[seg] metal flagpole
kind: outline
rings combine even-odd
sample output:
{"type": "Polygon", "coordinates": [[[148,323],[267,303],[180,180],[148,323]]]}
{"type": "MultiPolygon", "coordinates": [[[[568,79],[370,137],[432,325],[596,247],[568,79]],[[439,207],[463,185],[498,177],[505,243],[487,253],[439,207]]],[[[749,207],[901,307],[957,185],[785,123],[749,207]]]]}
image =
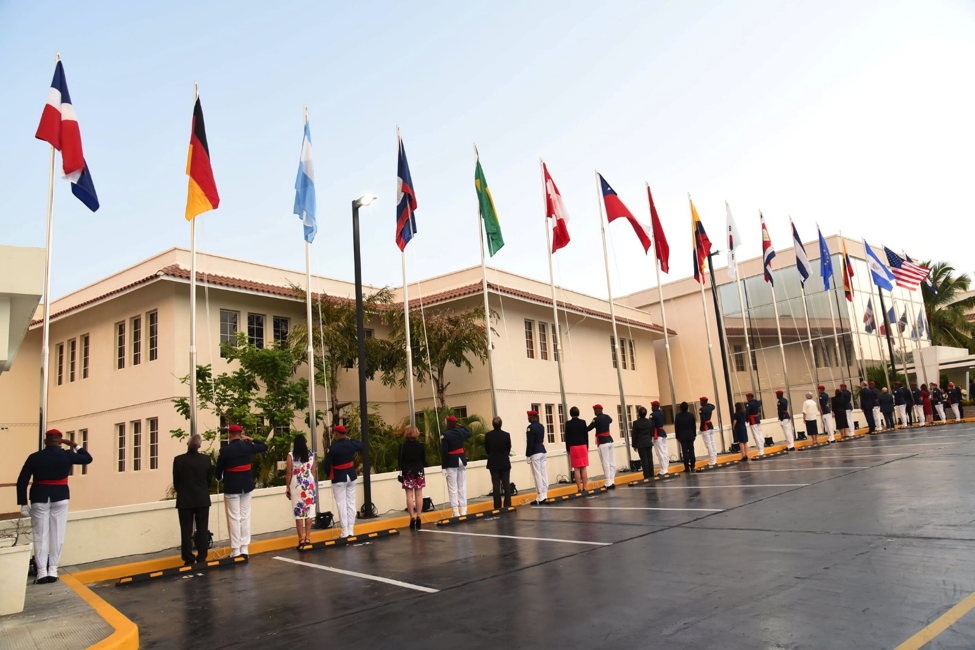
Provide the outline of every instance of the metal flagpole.
{"type": "MultiPolygon", "coordinates": [[[[659,303],[661,311],[661,318],[664,331],[665,345],[668,373],[669,386],[671,394],[672,412],[672,416],[676,418],[677,410],[676,395],[672,359],[672,355],[670,346],[664,298],[660,272],[660,259],[656,256],[657,246],[654,229],[651,227],[651,236],[652,242],[655,252],[655,266],[659,303]]],[[[649,183],[645,184],[649,193],[649,183]]]]}
{"type": "MultiPolygon", "coordinates": [[[[903,365],[905,376],[905,380],[909,389],[910,378],[907,366],[907,353],[908,351],[903,332],[900,327],[899,320],[897,323],[898,336],[900,340],[903,357],[903,365]]],[[[895,317],[896,315],[896,305],[894,302],[893,296],[891,296],[892,307],[895,311],[895,317]]],[[[916,367],[915,369],[915,378],[917,374],[916,367]]],[[[906,314],[906,305],[905,307],[905,316],[906,314]]]]}
{"type": "MultiPolygon", "coordinates": [[[[804,312],[804,316],[807,329],[807,335],[816,386],[820,385],[820,381],[818,367],[816,360],[813,343],[808,308],[804,286],[804,282],[800,275],[800,291],[804,312]]],[[[790,228],[795,232],[793,223],[790,216],[790,228]]]]}
{"type": "MultiPolygon", "coordinates": [[[[915,369],[915,375],[919,383],[927,383],[927,374],[921,361],[919,353],[921,348],[920,344],[921,334],[917,324],[917,316],[913,300],[908,300],[908,304],[910,308],[911,320],[912,327],[917,333],[916,338],[913,338],[916,352],[914,355],[915,369]]],[[[924,303],[923,292],[919,282],[917,291],[919,292],[923,309],[924,303]]],[[[970,400],[973,397],[969,396],[970,400]]]]}
{"type": "Polygon", "coordinates": [[[39,435],[38,448],[43,450],[45,433],[47,429],[48,416],[49,366],[49,345],[51,290],[52,250],[53,198],[55,159],[55,148],[51,145],[50,160],[48,206],[47,214],[46,253],[44,284],[44,300],[40,380],[39,435]]]}
{"type": "MultiPolygon", "coordinates": [[[[755,372],[752,362],[752,352],[749,333],[750,321],[748,317],[748,311],[742,290],[743,281],[740,274],[737,254],[734,249],[731,249],[735,277],[735,281],[741,310],[745,343],[748,357],[747,364],[752,392],[758,394],[758,388],[756,383],[755,372]]],[[[730,215],[730,207],[726,200],[726,212],[730,215]]],[[[728,409],[732,408],[731,404],[728,409]]]]}
{"type": "MultiPolygon", "coordinates": [[[[851,335],[856,341],[859,354],[857,366],[861,381],[866,380],[866,374],[864,370],[865,359],[864,355],[862,342],[860,336],[859,330],[857,329],[859,321],[856,312],[855,303],[855,296],[852,277],[849,277],[851,295],[854,299],[849,301],[853,319],[851,326],[851,335]]],[[[846,265],[846,257],[844,254],[843,264],[845,271],[846,265]]],[[[844,238],[840,229],[839,234],[841,240],[844,238]]]]}
{"type": "MultiPolygon", "coordinates": [[[[719,340],[719,348],[722,359],[723,376],[726,384],[729,411],[734,409],[730,375],[728,364],[728,352],[726,330],[724,324],[722,307],[714,273],[713,256],[717,252],[713,252],[708,254],[708,264],[712,297],[716,315],[716,323],[719,340]]],[[[723,421],[720,403],[720,397],[715,393],[715,404],[718,420],[719,430],[721,435],[722,451],[726,452],[727,448],[723,426],[723,421]]]]}
{"type": "MultiPolygon", "coordinates": [[[[492,418],[498,415],[497,401],[493,367],[493,349],[490,312],[488,293],[488,286],[486,272],[486,267],[484,243],[484,227],[479,202],[478,207],[479,241],[480,245],[481,264],[482,276],[482,289],[484,301],[484,314],[486,327],[487,345],[487,353],[490,389],[492,404],[492,418]]],[[[474,146],[475,158],[479,158],[476,143],[474,146]]]]}
{"type": "MultiPolygon", "coordinates": [[[[413,379],[412,351],[411,342],[411,331],[409,313],[409,299],[406,266],[405,250],[401,250],[403,281],[405,335],[406,341],[405,345],[406,363],[406,380],[408,391],[410,427],[415,427],[415,403],[413,379]]],[[[399,127],[397,125],[397,147],[399,147],[400,137],[399,127]]],[[[401,190],[398,183],[396,190],[397,196],[401,190]]],[[[483,246],[482,248],[482,264],[483,262],[483,246]]]]}
{"type": "MultiPolygon", "coordinates": [[[[309,377],[309,414],[310,448],[311,453],[317,457],[317,413],[315,391],[316,384],[314,362],[312,306],[312,291],[310,261],[310,245],[306,239],[305,244],[306,270],[306,312],[307,334],[307,358],[309,377]]],[[[315,496],[315,511],[317,516],[320,490],[316,485],[315,496]]],[[[308,124],[308,108],[304,105],[304,125],[308,124]]]]}
{"type": "Polygon", "coordinates": [[[624,353],[620,345],[618,336],[614,304],[611,285],[603,210],[603,198],[600,190],[599,173],[595,170],[595,175],[597,194],[597,202],[599,207],[600,221],[607,286],[610,308],[614,346],[617,360],[616,364],[622,413],[621,424],[626,446],[628,469],[632,467],[632,458],[630,446],[630,437],[622,374],[621,370],[622,364],[621,354],[624,353]]]}
{"type": "MultiPolygon", "coordinates": [[[[713,390],[715,396],[716,406],[720,404],[720,400],[715,367],[713,356],[713,347],[711,333],[704,288],[703,275],[698,283],[699,284],[705,323],[705,327],[708,345],[708,354],[712,376],[713,390]]],[[[700,262],[695,255],[695,262],[696,266],[700,262]]],[[[699,273],[703,274],[705,270],[698,268],[699,273]]],[[[719,425],[721,422],[720,411],[718,408],[719,418],[719,425]]],[[[689,204],[691,200],[689,192],[688,196],[689,204]]]]}
{"type": "MultiPolygon", "coordinates": [[[[833,301],[833,290],[826,291],[830,315],[830,323],[833,330],[834,341],[836,348],[836,356],[838,365],[841,351],[837,324],[834,316],[833,301]]],[[[834,271],[833,278],[833,282],[834,290],[836,284],[834,271]]],[[[817,221],[817,233],[819,233],[819,225],[817,221]]],[[[845,266],[845,259],[843,263],[845,266]]]]}
{"type": "Polygon", "coordinates": [[[775,294],[774,285],[770,284],[771,294],[779,345],[783,366],[783,375],[786,393],[791,401],[792,397],[790,384],[788,376],[784,346],[781,330],[779,316],[775,294]]]}
{"type": "MultiPolygon", "coordinates": [[[[886,355],[883,348],[883,344],[879,340],[880,335],[879,330],[879,325],[876,325],[876,308],[874,318],[877,329],[878,347],[880,351],[881,360],[887,386],[891,385],[889,373],[887,367],[886,355]]],[[[877,290],[879,298],[879,307],[882,314],[883,323],[887,321],[887,315],[883,303],[882,296],[879,289],[874,283],[872,278],[873,274],[868,265],[868,278],[871,288],[871,294],[873,294],[873,290],[877,290]]],[[[861,241],[864,247],[865,253],[865,258],[868,254],[867,249],[867,245],[863,239],[861,241]]],[[[869,382],[869,378],[864,380],[869,382]]]]}
{"type": "MultiPolygon", "coordinates": [[[[543,191],[543,211],[545,215],[546,245],[548,260],[552,298],[553,315],[554,319],[553,330],[555,337],[555,353],[557,364],[563,417],[563,421],[567,422],[569,417],[564,380],[562,351],[561,344],[562,340],[558,316],[556,292],[554,282],[552,242],[552,238],[548,222],[549,217],[547,213],[547,188],[545,183],[544,164],[540,157],[540,169],[543,191]]],[[[566,458],[570,474],[572,470],[571,459],[567,453],[566,458]]],[[[564,438],[564,427],[562,434],[564,438]]]]}
{"type": "MultiPolygon", "coordinates": [[[[196,322],[196,284],[197,280],[196,229],[196,222],[200,215],[196,215],[191,221],[191,256],[190,289],[190,340],[189,363],[190,391],[190,436],[197,435],[197,371],[196,322]]],[[[194,108],[198,98],[198,86],[194,81],[194,108]]]]}

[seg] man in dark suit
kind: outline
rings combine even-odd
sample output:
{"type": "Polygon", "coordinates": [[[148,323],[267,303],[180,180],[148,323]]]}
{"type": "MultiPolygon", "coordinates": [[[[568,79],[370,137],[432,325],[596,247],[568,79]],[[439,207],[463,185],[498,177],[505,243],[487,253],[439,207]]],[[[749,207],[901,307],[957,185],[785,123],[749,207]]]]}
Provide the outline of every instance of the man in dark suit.
{"type": "Polygon", "coordinates": [[[510,434],[502,429],[502,420],[499,416],[492,420],[493,429],[485,434],[484,444],[487,455],[487,468],[491,474],[494,508],[512,507],[512,496],[510,486],[510,472],[511,466],[509,456],[511,449],[511,439],[510,434]]]}
{"type": "Polygon", "coordinates": [[[255,454],[267,451],[268,446],[244,435],[241,426],[231,425],[228,429],[229,444],[220,449],[215,476],[218,481],[224,480],[224,490],[229,522],[229,529],[232,557],[242,556],[247,557],[250,538],[251,493],[255,488],[252,467],[252,459],[255,454]]]}
{"type": "Polygon", "coordinates": [[[192,435],[187,444],[187,453],[175,457],[173,463],[173,485],[177,496],[176,501],[181,534],[181,555],[186,566],[205,562],[208,554],[208,524],[209,510],[211,502],[209,488],[213,473],[212,461],[209,455],[199,452],[202,440],[199,434],[192,435]],[[196,542],[197,556],[193,554],[192,545],[193,541],[192,536],[194,521],[196,528],[196,542]]]}

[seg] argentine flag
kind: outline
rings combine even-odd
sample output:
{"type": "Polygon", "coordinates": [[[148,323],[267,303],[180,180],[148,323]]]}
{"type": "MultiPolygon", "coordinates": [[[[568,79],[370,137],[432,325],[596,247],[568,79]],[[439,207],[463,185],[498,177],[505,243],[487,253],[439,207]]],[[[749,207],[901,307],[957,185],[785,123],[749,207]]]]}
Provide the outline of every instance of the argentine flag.
{"type": "Polygon", "coordinates": [[[313,241],[317,232],[316,209],[316,202],[312,148],[309,124],[306,118],[299,164],[295,186],[296,192],[294,208],[293,212],[301,219],[304,226],[304,238],[310,245],[313,241]]]}

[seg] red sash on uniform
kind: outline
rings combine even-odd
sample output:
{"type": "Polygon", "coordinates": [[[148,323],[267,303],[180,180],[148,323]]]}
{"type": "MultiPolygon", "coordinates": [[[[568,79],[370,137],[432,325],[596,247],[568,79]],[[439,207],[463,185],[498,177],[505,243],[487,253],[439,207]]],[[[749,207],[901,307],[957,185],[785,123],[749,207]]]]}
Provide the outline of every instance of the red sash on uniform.
{"type": "Polygon", "coordinates": [[[754,425],[759,423],[760,419],[758,415],[748,415],[749,423],[750,424],[754,425]]]}
{"type": "Polygon", "coordinates": [[[227,472],[240,472],[251,471],[252,468],[250,464],[246,465],[233,467],[229,467],[224,470],[227,472]]]}
{"type": "Polygon", "coordinates": [[[354,462],[349,462],[343,464],[331,466],[329,474],[329,478],[330,480],[334,479],[334,470],[338,469],[339,470],[352,469],[354,462]]]}
{"type": "Polygon", "coordinates": [[[38,480],[34,481],[34,485],[68,485],[68,478],[66,477],[62,479],[50,480],[38,480]]]}
{"type": "Polygon", "coordinates": [[[602,433],[596,433],[597,437],[610,437],[612,433],[608,432],[604,432],[602,433]]]}
{"type": "Polygon", "coordinates": [[[663,433],[664,437],[666,436],[666,432],[664,428],[662,427],[656,427],[654,431],[654,440],[658,439],[659,435],[657,434],[663,433]]]}
{"type": "Polygon", "coordinates": [[[463,447],[458,449],[449,451],[448,452],[449,455],[459,455],[464,453],[465,451],[463,447]]]}
{"type": "Polygon", "coordinates": [[[704,422],[704,429],[701,429],[706,431],[713,430],[714,428],[713,424],[712,424],[710,419],[709,419],[704,422]]]}

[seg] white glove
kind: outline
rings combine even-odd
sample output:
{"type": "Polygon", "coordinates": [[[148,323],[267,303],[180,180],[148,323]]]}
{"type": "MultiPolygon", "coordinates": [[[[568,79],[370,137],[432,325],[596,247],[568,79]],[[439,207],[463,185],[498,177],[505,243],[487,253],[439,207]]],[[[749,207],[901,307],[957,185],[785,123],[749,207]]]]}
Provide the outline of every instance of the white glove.
{"type": "Polygon", "coordinates": [[[31,513],[30,512],[30,507],[27,505],[22,505],[21,508],[21,515],[24,517],[29,517],[31,513]]]}

